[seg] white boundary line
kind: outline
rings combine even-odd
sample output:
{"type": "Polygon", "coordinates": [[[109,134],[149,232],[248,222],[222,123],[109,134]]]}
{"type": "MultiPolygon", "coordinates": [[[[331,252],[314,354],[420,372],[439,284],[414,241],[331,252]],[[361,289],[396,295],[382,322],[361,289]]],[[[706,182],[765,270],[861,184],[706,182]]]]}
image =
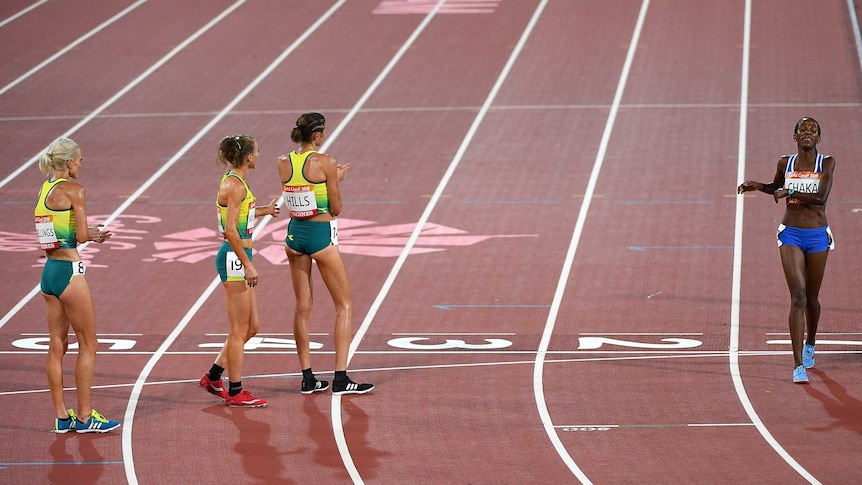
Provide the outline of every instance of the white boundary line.
{"type": "MultiPolygon", "coordinates": [[[[332,133],[322,149],[331,144],[356,115],[360,109],[375,91],[432,20],[446,0],[438,0],[433,9],[428,13],[420,24],[403,44],[342,121],[332,133]]],[[[331,417],[334,436],[338,450],[347,471],[352,480],[356,485],[364,482],[356,467],[348,448],[344,433],[341,408],[341,396],[333,395],[331,402],[331,417]]],[[[347,363],[349,364],[367,327],[365,326],[360,328],[354,336],[348,351],[347,363]]]]}
{"type": "MultiPolygon", "coordinates": [[[[91,112],[75,125],[60,136],[69,137],[78,130],[100,114],[174,57],[226,16],[247,1],[245,0],[238,0],[215,18],[179,44],[166,55],[106,101],[91,112]]],[[[43,149],[0,182],[0,189],[38,160],[47,149],[48,144],[43,149]]],[[[0,323],[0,328],[7,321],[5,317],[0,323]]]]}
{"type": "Polygon", "coordinates": [[[0,97],[12,88],[20,83],[49,64],[107,27],[147,1],[148,0],[139,0],[113,16],[63,48],[11,82],[2,88],[0,88],[0,97]]]}
{"type": "Polygon", "coordinates": [[[855,11],[855,7],[854,0],[847,0],[847,5],[852,27],[858,59],[860,64],[860,68],[862,68],[862,37],[860,37],[860,29],[857,16],[855,11]]]}
{"type": "MultiPolygon", "coordinates": [[[[61,136],[69,136],[87,123],[136,86],[181,51],[245,2],[247,0],[239,0],[232,5],[177,46],[156,63],[70,129],[61,136]]],[[[105,226],[120,215],[177,160],[173,159],[164,165],[104,221],[105,226]]],[[[34,288],[0,319],[0,329],[31,300],[41,291],[38,283],[34,288]]],[[[40,152],[0,182],[1,188],[41,157],[40,152]]],[[[78,247],[82,248],[89,243],[84,243],[78,247]]],[[[47,146],[42,151],[47,150],[47,146]]]]}
{"type": "Polygon", "coordinates": [[[40,6],[47,2],[49,0],[40,0],[35,3],[27,7],[5,19],[0,22],[0,28],[11,22],[40,6]]]}
{"type": "Polygon", "coordinates": [[[589,209],[599,175],[627,81],[649,5],[649,0],[643,0],[619,80],[613,102],[606,123],[600,145],[583,200],[557,287],[539,346],[533,374],[534,395],[543,427],[559,455],[583,485],[592,483],[576,464],[561,441],[552,421],[544,398],[543,377],[543,368],[560,306],[589,209]]]}
{"type": "MultiPolygon", "coordinates": [[[[152,369],[176,339],[219,284],[220,279],[217,275],[167,338],[162,343],[141,371],[132,389],[124,417],[122,440],[124,467],[129,485],[137,485],[138,482],[134,467],[134,458],[132,450],[132,435],[135,411],[144,384],[152,369]]],[[[339,0],[322,15],[300,36],[292,43],[266,68],[194,136],[143,186],[131,196],[123,208],[128,205],[149,187],[159,176],[180,159],[256,87],[266,78],[315,31],[347,1],[339,0]]]]}
{"type": "MultiPolygon", "coordinates": [[[[736,204],[732,281],[731,322],[729,349],[729,371],[740,403],[760,434],[776,453],[809,483],[816,484],[821,483],[806,470],[785,450],[771,434],[758,415],[747,395],[739,368],[739,344],[742,253],[742,239],[744,208],[744,197],[737,197],[736,204]]],[[[745,180],[745,159],[746,155],[748,98],[751,20],[751,0],[746,0],[745,4],[741,77],[741,82],[737,179],[740,183],[745,180]]]]}

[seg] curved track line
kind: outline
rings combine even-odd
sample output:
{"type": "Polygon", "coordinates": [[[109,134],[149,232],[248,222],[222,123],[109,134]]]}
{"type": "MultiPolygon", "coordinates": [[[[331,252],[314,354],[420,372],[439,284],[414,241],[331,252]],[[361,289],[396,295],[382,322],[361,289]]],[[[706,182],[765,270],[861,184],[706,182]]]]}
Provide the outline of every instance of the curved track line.
{"type": "Polygon", "coordinates": [[[550,417],[544,397],[543,378],[543,367],[559,309],[589,209],[590,205],[615,121],[639,39],[649,5],[649,0],[643,0],[613,101],[600,144],[599,150],[594,164],[568,250],[537,354],[534,370],[534,393],[540,418],[547,434],[560,456],[583,485],[592,483],[576,464],[562,443],[550,417]]]}
{"type": "MultiPolygon", "coordinates": [[[[68,137],[96,117],[148,77],[207,31],[246,1],[247,0],[238,0],[222,13],[179,44],[167,54],[105,102],[92,111],[84,118],[60,136],[68,137]]],[[[48,145],[0,182],[0,188],[3,187],[38,160],[42,154],[48,149],[48,145]]],[[[9,319],[5,317],[0,323],[0,327],[9,319]]]]}
{"type": "Polygon", "coordinates": [[[138,7],[148,0],[138,0],[138,1],[102,23],[37,65],[2,88],[0,88],[0,96],[49,64],[85,41],[138,7]]]}
{"type": "MultiPolygon", "coordinates": [[[[176,47],[169,53],[82,120],[61,136],[69,136],[87,123],[133,88],[178,53],[244,3],[247,0],[239,0],[176,47]]],[[[147,189],[176,162],[178,158],[173,158],[164,165],[103,222],[106,226],[120,215],[147,189]]],[[[40,284],[38,284],[0,320],[0,329],[25,305],[40,292],[40,284]]],[[[40,152],[0,182],[0,189],[42,156],[40,152]]],[[[86,242],[78,247],[82,249],[90,243],[86,242]]],[[[47,150],[47,145],[42,151],[47,150]]],[[[188,146],[182,149],[187,150],[188,146]]]]}
{"type": "MultiPolygon", "coordinates": [[[[171,159],[128,199],[118,211],[127,207],[187,152],[255,88],[266,78],[315,31],[339,9],[347,0],[339,0],[316,21],[264,70],[224,108],[179,150],[171,159]]],[[[126,476],[130,485],[137,485],[138,481],[134,468],[132,448],[132,435],[134,415],[143,385],[156,363],[184,329],[220,282],[219,276],[214,279],[150,359],[140,373],[132,390],[124,417],[125,422],[123,427],[122,444],[126,476]]]]}
{"type": "Polygon", "coordinates": [[[0,28],[11,22],[31,11],[36,8],[46,3],[49,0],[40,0],[35,3],[29,6],[14,14],[0,22],[0,28]]]}
{"type": "MultiPolygon", "coordinates": [[[[744,197],[737,197],[734,238],[732,295],[731,310],[731,326],[729,346],[729,367],[730,375],[740,403],[760,434],[776,453],[809,483],[816,484],[821,483],[796,461],[776,440],[759,417],[746,392],[739,369],[739,343],[742,249],[742,241],[744,197]]],[[[740,183],[745,180],[745,167],[748,97],[751,14],[751,0],[746,0],[745,4],[742,58],[738,156],[738,170],[737,177],[740,183]]]]}
{"type": "MultiPolygon", "coordinates": [[[[333,132],[329,139],[321,149],[328,147],[354,117],[365,103],[376,90],[434,17],[446,0],[439,0],[436,4],[410,36],[402,45],[396,53],[342,121],[333,132]]],[[[344,433],[341,406],[341,396],[333,395],[331,403],[331,417],[334,436],[338,450],[347,471],[354,483],[359,484],[364,483],[356,467],[348,448],[344,433]]],[[[357,331],[348,350],[347,360],[348,364],[355,352],[359,342],[367,329],[361,326],[357,331]]]]}

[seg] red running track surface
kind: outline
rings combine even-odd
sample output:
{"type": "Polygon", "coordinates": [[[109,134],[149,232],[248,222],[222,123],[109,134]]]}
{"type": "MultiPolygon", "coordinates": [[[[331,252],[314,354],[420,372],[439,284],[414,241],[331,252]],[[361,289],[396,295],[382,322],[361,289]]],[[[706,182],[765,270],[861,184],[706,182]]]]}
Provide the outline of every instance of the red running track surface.
{"type": "MultiPolygon", "coordinates": [[[[429,483],[853,483],[862,480],[857,461],[862,433],[860,283],[862,195],[858,186],[862,95],[856,19],[847,2],[828,0],[814,6],[770,0],[724,2],[669,0],[601,2],[546,0],[430,1],[167,0],[87,2],[15,0],[0,4],[0,204],[5,208],[0,250],[5,282],[0,297],[0,400],[4,414],[0,483],[429,483]],[[288,133],[299,113],[321,111],[329,121],[327,152],[354,166],[345,184],[339,241],[351,280],[355,316],[350,368],[353,379],[376,383],[374,392],[362,396],[302,395],[292,339],[292,294],[283,247],[286,219],[260,220],[255,245],[261,332],[246,349],[243,384],[270,404],[266,409],[228,409],[196,386],[227,334],[223,292],[214,280],[216,145],[225,134],[250,133],[260,141],[261,163],[248,180],[261,204],[281,193],[274,160],[292,147],[288,133]],[[124,426],[106,435],[54,435],[44,372],[46,327],[38,283],[44,256],[35,248],[31,214],[41,176],[32,161],[59,135],[72,136],[84,149],[83,175],[91,221],[106,221],[116,235],[108,244],[83,248],[97,311],[100,346],[93,393],[94,407],[124,426]],[[743,179],[770,180],[779,155],[793,151],[792,127],[801,116],[817,117],[823,128],[822,150],[838,160],[828,214],[839,248],[831,254],[821,295],[823,314],[810,386],[794,386],[786,320],[789,302],[773,237],[783,209],[761,194],[738,197],[734,188],[743,179]]],[[[334,311],[318,277],[312,324],[315,371],[332,378],[334,311]]],[[[65,360],[67,403],[74,403],[74,349],[65,360]]]]}

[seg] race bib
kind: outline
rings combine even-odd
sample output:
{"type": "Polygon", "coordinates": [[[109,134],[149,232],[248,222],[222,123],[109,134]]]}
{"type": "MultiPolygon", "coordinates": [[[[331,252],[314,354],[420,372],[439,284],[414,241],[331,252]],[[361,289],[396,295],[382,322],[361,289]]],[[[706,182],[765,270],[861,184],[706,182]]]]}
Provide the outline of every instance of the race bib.
{"type": "Polygon", "coordinates": [[[222,224],[221,212],[218,208],[217,211],[218,229],[218,233],[219,237],[224,238],[225,236],[225,229],[223,223],[222,224]]]}
{"type": "Polygon", "coordinates": [[[72,276],[82,276],[86,274],[86,269],[85,265],[83,261],[72,261],[72,276]]]}
{"type": "Polygon", "coordinates": [[[330,221],[330,227],[331,237],[330,235],[332,245],[338,245],[338,220],[334,219],[330,221]]]}
{"type": "Polygon", "coordinates": [[[317,201],[313,190],[313,186],[293,186],[285,184],[283,187],[283,198],[285,205],[288,206],[290,218],[305,219],[318,215],[317,201]]]}
{"type": "Polygon", "coordinates": [[[808,194],[814,194],[818,193],[821,174],[816,172],[791,172],[786,177],[784,187],[787,190],[793,190],[796,192],[808,194]]]}
{"type": "Polygon", "coordinates": [[[243,265],[234,252],[231,251],[226,253],[226,269],[228,277],[237,277],[244,278],[245,276],[244,269],[243,265]]]}
{"type": "Polygon", "coordinates": [[[35,216],[35,225],[40,246],[40,249],[58,249],[60,245],[55,232],[52,215],[48,215],[44,216],[35,216]]]}
{"type": "Polygon", "coordinates": [[[248,209],[246,232],[247,235],[252,235],[254,227],[255,215],[255,200],[253,199],[249,202],[248,209]]]}

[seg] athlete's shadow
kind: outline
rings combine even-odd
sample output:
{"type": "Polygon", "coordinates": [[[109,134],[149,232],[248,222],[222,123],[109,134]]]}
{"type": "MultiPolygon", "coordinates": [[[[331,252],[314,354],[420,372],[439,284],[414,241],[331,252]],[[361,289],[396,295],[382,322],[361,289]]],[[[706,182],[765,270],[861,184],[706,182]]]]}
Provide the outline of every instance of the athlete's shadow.
{"type": "Polygon", "coordinates": [[[225,419],[233,424],[239,432],[239,437],[233,449],[240,457],[243,470],[246,476],[252,479],[257,483],[266,484],[276,483],[283,484],[289,484],[296,483],[284,475],[287,469],[279,456],[294,454],[299,451],[281,452],[271,444],[272,429],[270,424],[252,419],[248,416],[252,413],[261,411],[257,409],[248,409],[234,408],[223,405],[215,405],[201,409],[207,413],[225,419]]]}
{"type": "Polygon", "coordinates": [[[358,405],[363,397],[357,396],[342,397],[342,408],[349,417],[344,424],[344,432],[356,466],[364,478],[376,478],[376,471],[380,465],[380,458],[393,455],[393,453],[373,448],[366,437],[370,427],[369,415],[358,405]]]}
{"type": "Polygon", "coordinates": [[[835,420],[831,425],[820,427],[812,427],[806,428],[814,431],[826,431],[840,427],[848,429],[862,435],[862,400],[851,396],[843,386],[831,378],[827,374],[820,370],[813,368],[807,371],[821,378],[830,392],[831,396],[817,389],[812,385],[804,386],[807,393],[821,402],[826,410],[835,420]]]}
{"type": "Polygon", "coordinates": [[[308,428],[307,435],[315,444],[311,459],[314,464],[338,470],[344,469],[334,438],[329,416],[320,409],[321,401],[328,407],[330,403],[329,399],[319,399],[324,396],[316,394],[303,397],[302,411],[308,416],[308,428]]]}
{"type": "Polygon", "coordinates": [[[73,431],[65,434],[57,435],[55,439],[49,448],[49,452],[53,459],[51,468],[48,473],[48,483],[69,483],[70,477],[74,477],[75,483],[97,483],[104,474],[105,469],[104,459],[95,447],[94,441],[108,436],[92,434],[77,434],[73,431]],[[78,461],[67,448],[71,447],[73,451],[76,446],[82,456],[78,461]]]}
{"type": "MultiPolygon", "coordinates": [[[[376,477],[376,471],[379,466],[379,459],[384,456],[389,456],[393,453],[378,450],[369,445],[367,437],[370,423],[367,413],[352,399],[359,401],[364,398],[357,396],[342,397],[341,406],[347,418],[343,423],[343,430],[349,453],[358,471],[364,479],[370,479],[376,477]]],[[[344,465],[335,442],[330,417],[320,410],[320,401],[329,407],[331,403],[329,399],[317,399],[323,396],[310,396],[304,398],[303,410],[309,418],[308,437],[317,444],[312,456],[312,461],[316,464],[344,472],[344,465]]]]}

